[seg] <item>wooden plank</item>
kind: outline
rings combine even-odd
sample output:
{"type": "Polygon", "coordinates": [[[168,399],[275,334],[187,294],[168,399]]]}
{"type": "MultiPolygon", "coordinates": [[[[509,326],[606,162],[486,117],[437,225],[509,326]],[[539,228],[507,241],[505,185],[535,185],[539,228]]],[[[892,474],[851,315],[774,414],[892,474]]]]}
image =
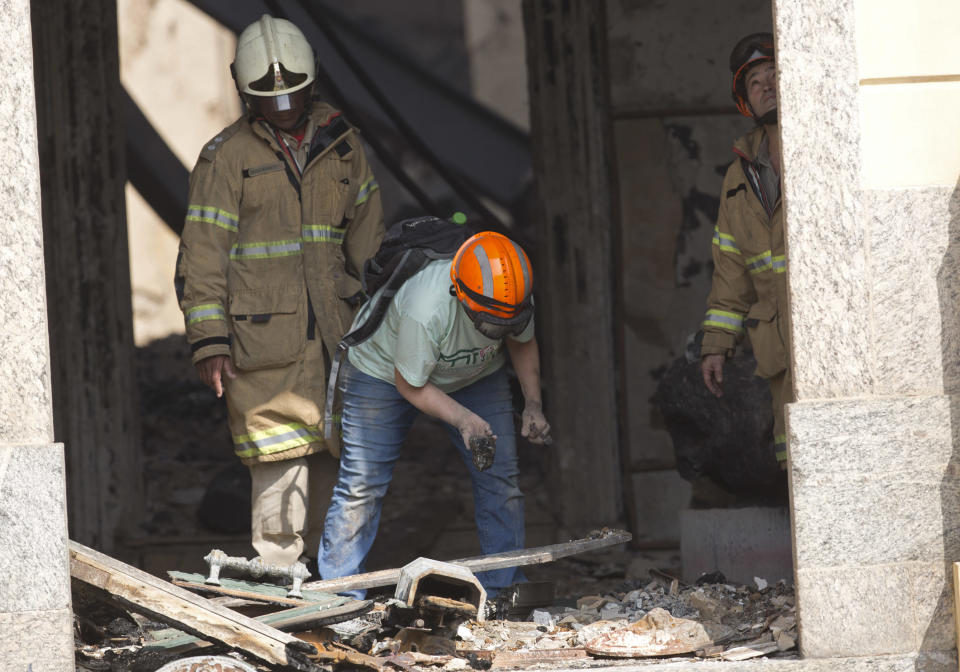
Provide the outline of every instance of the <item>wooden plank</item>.
{"type": "Polygon", "coordinates": [[[535,665],[564,663],[589,659],[586,649],[582,648],[568,648],[564,649],[510,651],[496,652],[493,658],[492,669],[511,668],[528,668],[535,665]]]}
{"type": "MultiPolygon", "coordinates": [[[[600,535],[563,543],[484,556],[480,556],[449,561],[450,563],[464,566],[475,572],[512,567],[546,563],[564,557],[628,542],[633,538],[631,534],[621,530],[606,530],[600,535]]],[[[372,572],[326,580],[303,583],[303,589],[316,590],[335,593],[346,591],[394,585],[399,579],[401,569],[388,569],[372,572]]]]}
{"type": "Polygon", "coordinates": [[[70,545],[71,576],[105,591],[132,609],[194,635],[218,642],[240,650],[266,663],[273,665],[292,665],[303,670],[314,670],[318,668],[305,656],[318,654],[315,647],[288,634],[231,610],[212,604],[204,598],[71,540],[70,545]]]}
{"type": "MultiPolygon", "coordinates": [[[[328,608],[318,604],[308,604],[297,608],[282,610],[255,617],[254,620],[285,632],[317,628],[361,615],[370,609],[372,601],[348,600],[347,603],[332,608],[328,608]]],[[[144,649],[159,649],[179,653],[208,646],[208,642],[200,638],[185,633],[175,628],[151,633],[153,640],[144,645],[144,649]]]]}
{"type": "Polygon", "coordinates": [[[960,651],[960,562],[954,562],[952,566],[954,597],[954,605],[955,627],[958,644],[958,651],[960,651]]]}

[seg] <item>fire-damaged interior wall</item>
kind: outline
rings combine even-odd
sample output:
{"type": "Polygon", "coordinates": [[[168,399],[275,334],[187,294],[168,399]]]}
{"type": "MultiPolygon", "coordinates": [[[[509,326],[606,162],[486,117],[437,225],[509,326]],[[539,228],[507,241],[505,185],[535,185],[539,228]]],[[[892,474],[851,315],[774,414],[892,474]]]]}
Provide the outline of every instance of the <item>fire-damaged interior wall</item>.
{"type": "Polygon", "coordinates": [[[123,187],[126,178],[118,72],[116,6],[110,0],[88,0],[70,3],[32,3],[31,12],[47,294],[55,439],[65,444],[69,506],[70,534],[74,540],[110,551],[119,530],[128,529],[138,520],[142,504],[142,481],[140,477],[140,419],[137,408],[127,239],[123,187]]]}
{"type": "MultiPolygon", "coordinates": [[[[719,5],[703,0],[667,3],[615,0],[604,4],[603,65],[580,81],[605,87],[596,118],[612,116],[611,160],[584,172],[599,185],[592,193],[610,188],[611,212],[619,212],[614,264],[586,263],[598,288],[586,303],[608,302],[609,284],[622,284],[623,307],[610,311],[608,332],[622,329],[624,337],[619,381],[628,405],[619,412],[628,453],[619,465],[615,429],[604,443],[603,477],[585,479],[577,469],[567,466],[573,484],[604,499],[593,522],[612,523],[624,509],[641,546],[677,547],[679,510],[689,503],[690,487],[675,470],[673,448],[652,399],[660,373],[678,357],[702,318],[710,274],[710,243],[722,173],[730,160],[732,140],[751,126],[732,109],[726,60],[731,44],[744,33],[771,28],[771,12],[768,0],[740,0],[719,5]],[[627,474],[623,499],[619,493],[621,471],[627,474]],[[610,267],[623,270],[615,279],[606,275],[610,267]]],[[[146,116],[158,129],[186,168],[192,165],[198,146],[237,114],[236,99],[225,68],[232,50],[232,33],[188,3],[163,0],[155,3],[123,2],[119,9],[122,84],[146,116]]],[[[406,32],[430,37],[420,41],[398,34],[395,40],[408,46],[420,44],[419,59],[435,69],[443,79],[472,83],[474,97],[520,127],[526,126],[526,96],[519,0],[477,1],[458,3],[416,3],[418,12],[404,10],[406,32]]],[[[149,209],[128,187],[135,329],[138,345],[183,329],[170,281],[177,240],[156,218],[142,226],[149,209]]],[[[572,455],[598,443],[596,425],[616,425],[615,402],[584,388],[578,377],[571,393],[591,399],[610,412],[609,423],[593,416],[584,442],[571,447],[572,455]]],[[[390,3],[360,3],[353,15],[365,25],[394,21],[390,3]]],[[[559,117],[557,139],[570,143],[572,119],[559,117]]],[[[578,496],[567,491],[570,515],[589,509],[578,496]]],[[[137,454],[117,447],[116,467],[137,454]]],[[[122,258],[123,237],[113,237],[118,246],[108,251],[122,258]]],[[[381,171],[385,195],[391,188],[387,171],[381,171]]],[[[605,377],[615,378],[612,356],[605,377]]],[[[584,338],[588,348],[596,349],[596,339],[584,338]]],[[[567,330],[563,322],[548,338],[567,330]]],[[[67,105],[50,111],[66,115],[67,105]]],[[[562,282],[568,269],[557,270],[562,282]]]]}
{"type": "Polygon", "coordinates": [[[689,506],[691,487],[675,470],[674,449],[654,401],[658,380],[674,359],[683,356],[685,345],[703,318],[712,269],[711,243],[723,173],[732,159],[732,141],[752,127],[752,122],[736,112],[731,99],[728,57],[732,45],[746,33],[772,30],[772,10],[768,0],[740,0],[718,3],[707,0],[660,1],[616,0],[607,3],[610,90],[620,198],[624,347],[626,414],[629,457],[624,460],[627,507],[638,546],[673,547],[679,543],[679,511],[689,506]]]}

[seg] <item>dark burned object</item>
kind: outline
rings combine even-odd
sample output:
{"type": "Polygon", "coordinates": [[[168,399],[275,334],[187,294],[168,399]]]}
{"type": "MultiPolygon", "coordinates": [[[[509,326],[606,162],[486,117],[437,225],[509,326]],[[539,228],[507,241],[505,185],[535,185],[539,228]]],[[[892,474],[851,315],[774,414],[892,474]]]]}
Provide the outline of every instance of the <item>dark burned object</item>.
{"type": "Polygon", "coordinates": [[[469,443],[469,448],[472,454],[473,464],[478,471],[484,471],[488,469],[493,465],[496,449],[496,440],[490,436],[475,436],[470,438],[469,443]]]}
{"type": "Polygon", "coordinates": [[[787,491],[785,473],[777,466],[773,444],[773,421],[769,383],[754,375],[756,362],[750,349],[744,345],[724,366],[723,397],[718,399],[709,392],[704,384],[698,359],[689,363],[682,357],[674,360],[660,378],[653,401],[662,415],[673,444],[677,470],[682,477],[693,484],[694,508],[723,506],[731,503],[719,498],[721,492],[740,504],[775,506],[785,503],[787,491]]]}
{"type": "Polygon", "coordinates": [[[453,598],[434,595],[423,595],[418,597],[416,604],[417,608],[424,611],[429,611],[446,612],[468,618],[475,618],[478,612],[477,605],[465,600],[458,600],[453,598]]]}

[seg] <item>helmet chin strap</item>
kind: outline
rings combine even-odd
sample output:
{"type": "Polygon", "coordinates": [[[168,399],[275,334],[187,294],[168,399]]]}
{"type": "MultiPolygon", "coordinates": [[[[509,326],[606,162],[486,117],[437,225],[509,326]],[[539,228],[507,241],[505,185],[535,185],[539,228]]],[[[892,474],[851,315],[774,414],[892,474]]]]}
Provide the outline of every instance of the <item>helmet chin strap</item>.
{"type": "Polygon", "coordinates": [[[765,125],[778,125],[778,109],[775,107],[770,110],[760,117],[755,117],[760,124],[765,125]]]}

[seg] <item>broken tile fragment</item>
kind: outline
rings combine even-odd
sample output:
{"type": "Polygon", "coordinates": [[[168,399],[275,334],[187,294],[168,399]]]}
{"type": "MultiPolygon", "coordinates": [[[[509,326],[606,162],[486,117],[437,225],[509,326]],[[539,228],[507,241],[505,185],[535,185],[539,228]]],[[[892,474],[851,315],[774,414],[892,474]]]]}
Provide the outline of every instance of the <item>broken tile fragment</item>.
{"type": "Polygon", "coordinates": [[[671,655],[693,652],[713,643],[702,624],[695,621],[673,617],[665,610],[657,608],[652,610],[642,619],[624,628],[600,636],[587,642],[586,650],[593,655],[616,657],[641,657],[671,655]]]}

